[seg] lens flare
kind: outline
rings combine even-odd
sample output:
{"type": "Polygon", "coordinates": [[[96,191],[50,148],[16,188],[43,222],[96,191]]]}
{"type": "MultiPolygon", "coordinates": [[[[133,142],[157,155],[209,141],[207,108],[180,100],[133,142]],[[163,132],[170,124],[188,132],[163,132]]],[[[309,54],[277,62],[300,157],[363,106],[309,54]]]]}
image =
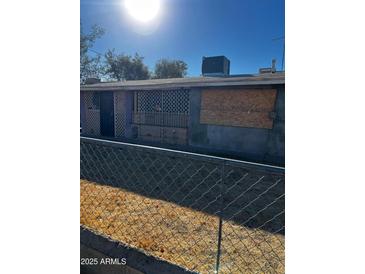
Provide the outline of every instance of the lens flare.
{"type": "Polygon", "coordinates": [[[158,14],[160,9],[160,0],[124,0],[124,3],[125,7],[130,15],[131,16],[135,19],[143,23],[149,22],[150,21],[155,18],[158,14]]]}

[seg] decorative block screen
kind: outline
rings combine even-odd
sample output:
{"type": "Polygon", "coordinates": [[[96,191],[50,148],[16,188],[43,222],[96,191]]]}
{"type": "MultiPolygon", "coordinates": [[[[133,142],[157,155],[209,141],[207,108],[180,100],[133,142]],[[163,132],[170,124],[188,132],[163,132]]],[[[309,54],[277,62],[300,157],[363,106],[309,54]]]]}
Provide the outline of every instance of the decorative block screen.
{"type": "Polygon", "coordinates": [[[86,92],[84,93],[85,115],[85,124],[82,125],[82,130],[83,134],[89,135],[93,135],[97,136],[100,135],[100,97],[98,92],[86,92]]]}
{"type": "Polygon", "coordinates": [[[176,90],[171,90],[163,91],[159,90],[139,91],[135,92],[134,97],[134,102],[133,123],[138,124],[174,127],[182,127],[184,128],[188,126],[189,104],[189,90],[185,89],[178,89],[176,90]]]}
{"type": "Polygon", "coordinates": [[[125,97],[125,92],[121,91],[122,92],[114,92],[114,109],[115,137],[124,137],[125,135],[126,119],[125,115],[126,109],[125,104],[126,106],[125,97]]]}
{"type": "Polygon", "coordinates": [[[182,113],[189,114],[189,91],[186,89],[179,89],[177,90],[173,90],[163,91],[159,90],[149,91],[139,91],[135,93],[135,100],[136,106],[135,111],[140,112],[150,112],[155,111],[159,112],[176,113],[182,113]]]}
{"type": "Polygon", "coordinates": [[[211,89],[202,91],[200,121],[203,124],[244,127],[263,128],[271,129],[273,126],[273,117],[272,112],[274,111],[277,92],[275,89],[211,89]]]}

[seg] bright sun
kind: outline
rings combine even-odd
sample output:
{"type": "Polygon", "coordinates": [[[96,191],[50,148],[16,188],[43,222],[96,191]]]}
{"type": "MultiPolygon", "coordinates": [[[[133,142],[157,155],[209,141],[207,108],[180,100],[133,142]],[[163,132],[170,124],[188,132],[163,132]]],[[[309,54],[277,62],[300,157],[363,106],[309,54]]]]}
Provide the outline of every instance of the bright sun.
{"type": "Polygon", "coordinates": [[[124,3],[127,10],[130,15],[137,20],[142,22],[146,22],[150,21],[156,17],[160,9],[160,0],[124,0],[124,3]]]}

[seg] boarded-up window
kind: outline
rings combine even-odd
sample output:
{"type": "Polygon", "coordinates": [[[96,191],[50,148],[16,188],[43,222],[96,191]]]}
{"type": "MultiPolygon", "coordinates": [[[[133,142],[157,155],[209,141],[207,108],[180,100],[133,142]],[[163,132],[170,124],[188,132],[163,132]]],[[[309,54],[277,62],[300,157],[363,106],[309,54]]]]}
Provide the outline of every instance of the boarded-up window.
{"type": "Polygon", "coordinates": [[[262,128],[266,128],[271,129],[273,125],[273,117],[272,113],[274,110],[277,90],[273,89],[210,89],[202,91],[201,104],[200,122],[204,124],[245,127],[262,128]]]}

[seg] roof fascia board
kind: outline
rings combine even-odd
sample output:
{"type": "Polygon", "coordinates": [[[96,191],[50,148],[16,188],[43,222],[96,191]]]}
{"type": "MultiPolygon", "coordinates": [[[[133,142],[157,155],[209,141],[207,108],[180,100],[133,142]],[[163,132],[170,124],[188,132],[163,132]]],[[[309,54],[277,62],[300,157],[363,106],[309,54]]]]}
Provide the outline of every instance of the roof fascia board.
{"type": "Polygon", "coordinates": [[[251,81],[219,82],[215,82],[211,83],[207,82],[201,83],[187,83],[165,84],[143,85],[135,85],[127,86],[129,85],[111,86],[91,86],[93,85],[87,86],[82,86],[79,88],[83,91],[100,91],[123,90],[143,90],[160,89],[183,88],[207,87],[215,87],[238,86],[246,86],[269,85],[274,85],[285,84],[285,79],[273,79],[271,80],[259,80],[251,81]]]}

